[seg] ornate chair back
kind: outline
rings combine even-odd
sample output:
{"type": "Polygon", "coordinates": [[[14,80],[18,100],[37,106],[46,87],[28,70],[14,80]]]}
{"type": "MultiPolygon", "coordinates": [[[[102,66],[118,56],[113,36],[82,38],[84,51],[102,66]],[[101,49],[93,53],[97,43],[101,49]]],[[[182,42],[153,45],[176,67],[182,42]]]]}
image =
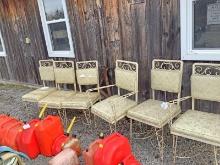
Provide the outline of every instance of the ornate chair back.
{"type": "Polygon", "coordinates": [[[179,60],[166,60],[156,59],[152,61],[151,78],[151,86],[153,95],[153,99],[155,99],[155,92],[156,90],[173,93],[177,93],[178,95],[178,100],[181,96],[182,77],[183,71],[183,62],[179,60]]]}
{"type": "Polygon", "coordinates": [[[54,66],[55,80],[58,87],[59,88],[60,88],[59,84],[72,84],[74,85],[74,89],[76,92],[76,86],[75,69],[74,62],[72,61],[54,61],[54,66]]]}
{"type": "Polygon", "coordinates": [[[191,87],[192,105],[192,109],[196,108],[195,107],[195,99],[220,102],[220,64],[200,63],[195,63],[193,66],[193,73],[191,77],[191,87]]]}
{"type": "Polygon", "coordinates": [[[76,73],[77,81],[79,85],[80,92],[82,92],[82,86],[91,85],[97,85],[95,86],[99,87],[99,78],[98,65],[98,61],[82,61],[80,62],[76,62],[76,73]]]}
{"type": "Polygon", "coordinates": [[[39,71],[42,82],[43,80],[43,84],[45,87],[45,81],[55,81],[54,69],[53,64],[53,60],[40,60],[39,63],[39,71]]]}
{"type": "Polygon", "coordinates": [[[131,92],[135,92],[135,100],[138,101],[138,63],[134,62],[127,61],[121,60],[117,60],[116,63],[115,75],[116,85],[118,88],[118,93],[120,96],[120,88],[131,92]]]}

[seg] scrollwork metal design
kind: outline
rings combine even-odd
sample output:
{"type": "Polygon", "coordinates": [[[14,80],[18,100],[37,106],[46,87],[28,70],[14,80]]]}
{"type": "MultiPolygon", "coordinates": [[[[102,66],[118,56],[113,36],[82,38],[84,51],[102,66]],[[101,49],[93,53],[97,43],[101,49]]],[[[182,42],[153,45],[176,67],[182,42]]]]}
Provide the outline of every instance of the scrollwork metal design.
{"type": "Polygon", "coordinates": [[[58,68],[73,68],[74,67],[72,62],[64,61],[59,61],[61,62],[56,61],[55,63],[55,67],[58,68]]]}
{"type": "Polygon", "coordinates": [[[93,61],[88,61],[90,62],[81,62],[77,63],[78,70],[79,69],[93,69],[97,67],[97,62],[93,61]]]}
{"type": "Polygon", "coordinates": [[[137,71],[137,67],[136,64],[122,61],[118,61],[118,68],[122,69],[123,70],[132,71],[136,72],[137,71]]]}
{"type": "Polygon", "coordinates": [[[194,74],[201,75],[211,75],[220,76],[220,65],[195,65],[194,70],[194,74]]]}
{"type": "Polygon", "coordinates": [[[154,63],[154,67],[153,65],[154,69],[172,70],[181,70],[181,63],[177,61],[155,61],[154,63]]]}
{"type": "Polygon", "coordinates": [[[40,61],[41,68],[42,67],[52,67],[53,65],[53,61],[40,61]]]}

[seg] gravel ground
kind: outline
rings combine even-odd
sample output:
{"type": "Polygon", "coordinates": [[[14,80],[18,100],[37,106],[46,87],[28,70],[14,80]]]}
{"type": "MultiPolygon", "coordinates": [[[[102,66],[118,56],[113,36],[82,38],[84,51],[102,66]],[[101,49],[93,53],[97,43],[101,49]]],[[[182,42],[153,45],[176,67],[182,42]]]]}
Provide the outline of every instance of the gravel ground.
{"type": "MultiPolygon", "coordinates": [[[[28,105],[28,109],[26,110],[21,100],[21,96],[28,92],[32,90],[32,89],[23,86],[5,85],[0,85],[0,114],[5,113],[9,113],[13,116],[25,121],[38,117],[38,110],[36,105],[32,104],[28,105]]],[[[178,152],[182,156],[187,156],[196,155],[195,157],[188,159],[177,159],[177,164],[189,165],[194,164],[196,165],[214,164],[214,158],[213,153],[205,150],[212,150],[211,146],[202,144],[197,142],[185,139],[180,139],[178,143],[178,152]]],[[[94,128],[94,125],[88,126],[83,123],[83,114],[79,111],[68,111],[69,118],[73,117],[74,115],[78,117],[78,120],[74,127],[73,131],[78,137],[81,141],[83,149],[90,145],[88,144],[97,138],[97,136],[100,132],[104,132],[106,136],[108,133],[108,125],[103,121],[99,120],[99,124],[97,128],[94,128]]],[[[143,165],[157,165],[161,164],[159,156],[159,150],[154,146],[157,146],[157,142],[155,137],[144,140],[141,139],[137,140],[133,140],[132,145],[133,151],[138,160],[140,160],[143,165]]],[[[166,146],[164,156],[164,164],[172,164],[172,138],[168,132],[168,128],[166,128],[165,133],[165,142],[166,146]]],[[[118,127],[119,132],[128,137],[129,133],[129,123],[127,119],[124,119],[119,122],[118,127]]],[[[43,156],[39,156],[37,159],[30,161],[26,161],[26,164],[35,165],[46,165],[49,159],[43,156]]],[[[80,158],[81,164],[84,164],[82,158],[80,158]]],[[[50,110],[49,113],[51,113],[56,110],[50,110]]]]}

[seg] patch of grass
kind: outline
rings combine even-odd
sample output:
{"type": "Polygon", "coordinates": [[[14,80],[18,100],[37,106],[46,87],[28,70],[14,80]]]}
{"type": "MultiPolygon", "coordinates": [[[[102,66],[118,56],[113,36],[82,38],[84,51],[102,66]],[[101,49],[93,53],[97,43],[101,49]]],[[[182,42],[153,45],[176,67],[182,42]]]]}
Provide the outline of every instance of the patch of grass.
{"type": "Polygon", "coordinates": [[[29,88],[22,85],[6,84],[4,84],[0,83],[0,90],[4,90],[13,89],[27,89],[29,88]]]}

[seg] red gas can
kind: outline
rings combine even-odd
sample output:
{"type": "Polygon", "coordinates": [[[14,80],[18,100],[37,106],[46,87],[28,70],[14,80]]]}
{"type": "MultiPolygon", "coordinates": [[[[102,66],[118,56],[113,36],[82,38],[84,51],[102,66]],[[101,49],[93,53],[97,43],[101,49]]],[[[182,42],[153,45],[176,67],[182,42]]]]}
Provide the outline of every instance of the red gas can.
{"type": "Polygon", "coordinates": [[[52,150],[52,146],[56,138],[61,135],[64,134],[64,131],[60,117],[56,116],[52,116],[50,115],[48,116],[38,124],[35,130],[35,134],[38,142],[41,154],[42,154],[45,156],[53,156],[52,150]]]}
{"type": "Polygon", "coordinates": [[[104,138],[104,135],[102,134],[100,134],[100,136],[98,140],[96,140],[89,145],[88,149],[87,149],[82,153],[84,161],[85,161],[85,165],[94,165],[94,155],[98,149],[100,144],[101,144],[104,138]]]}
{"type": "Polygon", "coordinates": [[[15,150],[19,150],[18,149],[16,142],[17,134],[18,136],[19,132],[21,129],[23,125],[23,124],[22,122],[18,122],[18,123],[10,128],[6,134],[4,141],[4,144],[9,147],[15,150]]]}
{"type": "Polygon", "coordinates": [[[36,125],[41,121],[37,119],[35,119],[29,122],[29,123],[24,125],[20,131],[19,135],[17,136],[16,141],[18,148],[19,151],[24,153],[26,154],[32,159],[36,158],[39,155],[40,151],[37,140],[35,135],[35,131],[36,125]]]}
{"type": "Polygon", "coordinates": [[[4,140],[8,138],[7,136],[7,132],[13,127],[19,123],[22,123],[20,122],[19,121],[15,119],[10,119],[12,120],[9,120],[5,122],[0,127],[0,136],[1,134],[0,139],[0,145],[5,145],[5,141],[4,140]]]}
{"type": "Polygon", "coordinates": [[[14,119],[9,116],[5,115],[0,115],[0,128],[1,126],[1,125],[8,121],[14,119]]]}
{"type": "Polygon", "coordinates": [[[81,155],[81,147],[79,139],[75,138],[77,137],[75,136],[70,135],[70,133],[72,129],[74,122],[75,124],[76,117],[74,117],[71,122],[68,128],[67,127],[67,131],[65,135],[60,135],[60,136],[56,138],[55,142],[53,143],[52,150],[53,155],[55,155],[62,151],[63,149],[68,148],[69,148],[75,151],[78,157],[79,156],[81,155]]]}
{"type": "Polygon", "coordinates": [[[130,155],[124,159],[121,163],[118,164],[120,165],[141,165],[141,163],[137,160],[136,159],[132,154],[130,155]]]}
{"type": "Polygon", "coordinates": [[[60,135],[62,136],[57,137],[53,144],[52,149],[52,151],[53,155],[57,155],[58,153],[62,151],[62,148],[67,141],[68,139],[68,137],[64,135],[60,135]]]}
{"type": "Polygon", "coordinates": [[[131,148],[129,142],[127,138],[123,136],[118,133],[116,133],[104,138],[104,139],[99,146],[99,147],[94,156],[94,164],[97,165],[104,165],[102,164],[109,165],[117,165],[123,161],[127,156],[131,154],[131,148]]]}

